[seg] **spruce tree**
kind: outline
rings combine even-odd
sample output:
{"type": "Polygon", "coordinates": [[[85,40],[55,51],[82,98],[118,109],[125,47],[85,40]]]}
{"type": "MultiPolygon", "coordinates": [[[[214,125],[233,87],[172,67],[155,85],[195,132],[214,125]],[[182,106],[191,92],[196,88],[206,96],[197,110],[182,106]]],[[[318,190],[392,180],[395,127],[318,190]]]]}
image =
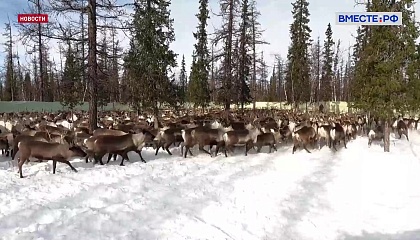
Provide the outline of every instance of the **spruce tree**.
{"type": "Polygon", "coordinates": [[[207,46],[207,21],[209,17],[208,0],[199,0],[199,13],[195,15],[198,19],[199,23],[197,27],[197,31],[193,35],[197,42],[194,46],[193,58],[194,60],[192,63],[190,76],[189,91],[190,102],[196,106],[205,107],[209,103],[210,99],[210,94],[208,81],[209,79],[209,66],[210,62],[209,55],[209,50],[207,46]]]}
{"type": "Polygon", "coordinates": [[[293,8],[292,12],[293,18],[293,22],[290,27],[291,41],[291,45],[288,50],[288,63],[286,73],[286,82],[289,94],[288,102],[294,104],[296,108],[298,103],[308,102],[310,99],[310,65],[309,56],[310,36],[311,30],[309,27],[309,12],[308,8],[309,4],[307,0],[297,0],[292,4],[293,8]]]}
{"type": "Polygon", "coordinates": [[[29,71],[28,70],[25,74],[24,79],[24,87],[23,92],[24,90],[24,96],[25,101],[31,101],[33,99],[32,90],[32,86],[31,79],[29,71]]]}
{"type": "Polygon", "coordinates": [[[284,75],[285,69],[284,70],[285,63],[284,65],[284,60],[279,56],[276,61],[277,61],[276,66],[277,64],[277,77],[276,77],[278,81],[278,91],[279,101],[282,102],[286,100],[285,87],[284,81],[285,73],[284,75]]]}
{"type": "MultiPolygon", "coordinates": [[[[170,49],[170,45],[175,39],[173,24],[173,20],[170,16],[170,12],[169,8],[170,4],[170,0],[136,0],[132,34],[133,40],[130,47],[129,55],[126,59],[126,67],[129,68],[131,89],[132,89],[131,101],[133,106],[138,109],[151,110],[157,119],[160,104],[165,103],[173,104],[177,100],[173,98],[168,93],[172,91],[173,87],[168,75],[172,68],[176,66],[176,54],[170,49]]],[[[155,121],[155,127],[157,127],[157,121],[155,121]]]]}
{"type": "Polygon", "coordinates": [[[81,77],[75,56],[75,53],[72,48],[69,43],[67,51],[65,64],[63,72],[62,81],[61,86],[62,84],[62,89],[61,104],[66,107],[70,109],[74,109],[77,105],[81,104],[79,98],[78,89],[80,89],[79,84],[81,80],[81,77]]]}
{"type": "Polygon", "coordinates": [[[331,101],[333,98],[333,59],[334,51],[333,53],[334,42],[332,37],[332,33],[331,24],[329,23],[326,30],[325,35],[324,45],[323,52],[323,57],[322,72],[320,85],[321,101],[331,101]]]}
{"type": "Polygon", "coordinates": [[[184,104],[186,102],[187,82],[187,77],[186,68],[185,57],[183,54],[181,64],[181,69],[179,77],[179,86],[177,89],[178,101],[182,104],[184,104]]]}
{"type": "Polygon", "coordinates": [[[273,67],[272,76],[271,74],[269,88],[269,92],[267,100],[270,102],[272,102],[277,101],[278,97],[277,96],[277,80],[276,71],[275,67],[273,67]]]}
{"type": "MultiPolygon", "coordinates": [[[[418,27],[414,21],[413,12],[409,10],[414,1],[410,0],[403,0],[396,3],[385,2],[378,0],[373,0],[368,7],[368,11],[386,12],[395,11],[399,11],[403,12],[402,26],[369,26],[367,34],[363,35],[365,45],[358,54],[359,59],[356,63],[354,80],[352,83],[352,94],[354,101],[354,106],[358,108],[370,112],[381,119],[385,122],[384,150],[389,152],[389,129],[388,124],[395,111],[402,114],[409,104],[410,91],[407,91],[407,86],[411,82],[416,83],[418,80],[418,74],[410,74],[410,69],[414,69],[416,64],[415,60],[416,52],[415,40],[419,37],[418,27]]],[[[413,84],[415,89],[419,85],[413,84]]]]}

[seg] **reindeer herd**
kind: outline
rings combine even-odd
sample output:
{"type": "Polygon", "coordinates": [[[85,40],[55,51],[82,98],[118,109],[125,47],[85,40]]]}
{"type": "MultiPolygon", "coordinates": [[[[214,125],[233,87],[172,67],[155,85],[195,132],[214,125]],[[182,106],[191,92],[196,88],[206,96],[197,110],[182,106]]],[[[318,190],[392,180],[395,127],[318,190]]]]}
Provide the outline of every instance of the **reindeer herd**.
{"type": "MultiPolygon", "coordinates": [[[[124,166],[124,160],[129,160],[128,153],[133,151],[138,154],[142,162],[146,163],[142,155],[142,148],[147,147],[154,147],[156,156],[161,148],[171,155],[171,145],[180,146],[182,157],[193,156],[191,149],[198,145],[199,150],[211,156],[215,156],[222,151],[227,158],[237,146],[245,146],[244,153],[246,157],[249,150],[254,149],[259,153],[264,146],[269,146],[269,153],[280,144],[293,144],[292,154],[300,147],[310,153],[309,148],[320,148],[327,146],[335,151],[340,144],[347,149],[347,142],[359,136],[367,136],[369,146],[375,141],[382,141],[384,137],[384,122],[373,117],[369,118],[363,115],[300,113],[281,110],[261,110],[229,113],[215,110],[200,114],[195,114],[166,112],[157,118],[153,116],[114,111],[100,113],[98,128],[90,132],[87,112],[70,113],[66,112],[52,113],[31,113],[27,112],[3,114],[0,120],[0,147],[3,155],[10,156],[13,161],[17,155],[20,178],[23,178],[22,167],[25,162],[29,162],[31,158],[38,162],[53,160],[53,174],[55,174],[57,162],[66,163],[73,171],[77,172],[69,160],[74,157],[85,157],[86,164],[92,158],[95,165],[98,161],[103,166],[102,158],[108,153],[108,164],[112,157],[115,161],[118,155],[122,156],[120,165],[124,166]],[[208,151],[204,148],[209,145],[208,151]],[[212,148],[216,147],[212,154],[212,148]]],[[[408,129],[417,129],[419,119],[398,117],[394,119],[391,126],[401,139],[404,134],[408,141],[408,129]]]]}

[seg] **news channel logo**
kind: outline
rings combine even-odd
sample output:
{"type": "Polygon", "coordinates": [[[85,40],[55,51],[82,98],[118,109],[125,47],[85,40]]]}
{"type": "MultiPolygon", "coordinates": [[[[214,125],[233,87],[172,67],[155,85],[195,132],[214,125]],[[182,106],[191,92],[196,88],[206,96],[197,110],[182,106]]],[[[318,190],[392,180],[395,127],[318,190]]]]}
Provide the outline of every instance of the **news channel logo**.
{"type": "Polygon", "coordinates": [[[402,12],[341,12],[336,14],[336,25],[369,25],[388,26],[402,25],[402,12]]]}

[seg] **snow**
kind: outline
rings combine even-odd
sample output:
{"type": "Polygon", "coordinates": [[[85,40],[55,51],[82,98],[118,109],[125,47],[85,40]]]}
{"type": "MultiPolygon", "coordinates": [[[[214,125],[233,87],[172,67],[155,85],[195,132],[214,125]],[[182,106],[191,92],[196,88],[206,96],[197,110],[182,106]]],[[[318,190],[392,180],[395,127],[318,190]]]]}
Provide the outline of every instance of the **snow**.
{"type": "Polygon", "coordinates": [[[312,154],[299,150],[293,155],[291,146],[280,147],[278,152],[256,154],[252,149],[246,158],[240,148],[235,151],[235,156],[227,158],[221,155],[213,158],[201,153],[198,157],[181,158],[178,150],[173,150],[174,156],[168,156],[166,152],[161,152],[155,157],[152,149],[144,150],[143,157],[150,162],[145,164],[140,162],[135,153],[130,153],[131,162],[127,162],[125,167],[118,166],[119,161],[103,166],[94,166],[79,159],[71,161],[80,172],[74,173],[65,164],[58,164],[56,176],[52,174],[52,163],[31,163],[22,167],[26,178],[18,179],[17,167],[4,157],[0,158],[0,239],[180,239],[289,239],[306,240],[329,239],[350,240],[367,239],[371,240],[382,239],[415,240],[420,238],[420,134],[410,132],[410,141],[392,139],[391,153],[384,153],[382,147],[375,143],[368,149],[366,136],[353,140],[345,148],[335,152],[325,147],[320,150],[312,150],[312,154]]]}

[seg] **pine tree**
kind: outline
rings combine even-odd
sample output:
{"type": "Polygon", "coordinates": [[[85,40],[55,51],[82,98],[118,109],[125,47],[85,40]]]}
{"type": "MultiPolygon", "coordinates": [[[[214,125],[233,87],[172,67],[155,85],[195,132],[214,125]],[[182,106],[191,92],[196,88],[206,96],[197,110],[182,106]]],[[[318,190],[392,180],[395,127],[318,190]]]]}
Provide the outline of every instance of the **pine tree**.
{"type": "Polygon", "coordinates": [[[291,45],[288,50],[288,62],[286,76],[286,82],[290,98],[289,96],[288,102],[293,103],[296,107],[298,103],[308,102],[310,99],[310,64],[309,57],[310,35],[311,31],[308,25],[309,23],[309,12],[308,8],[309,4],[307,0],[297,0],[292,4],[293,8],[292,13],[294,20],[290,27],[291,41],[291,45]]]}
{"type": "Polygon", "coordinates": [[[209,50],[207,46],[207,33],[206,29],[207,25],[207,21],[209,17],[208,0],[199,0],[199,13],[195,15],[198,19],[199,23],[197,27],[197,31],[193,35],[197,42],[194,46],[193,60],[191,68],[189,88],[188,88],[190,100],[195,106],[199,106],[204,107],[209,103],[210,99],[210,94],[208,81],[209,79],[209,67],[210,61],[209,54],[209,50]]]}
{"type": "Polygon", "coordinates": [[[329,23],[326,30],[325,35],[326,37],[324,41],[323,56],[323,60],[321,80],[320,86],[321,96],[321,101],[332,101],[333,99],[333,60],[334,54],[333,50],[334,46],[334,42],[332,38],[332,33],[331,24],[329,23]]]}
{"type": "Polygon", "coordinates": [[[132,105],[138,110],[141,108],[145,110],[152,110],[157,120],[160,104],[167,103],[173,104],[176,99],[171,98],[168,94],[173,88],[168,75],[171,69],[176,66],[176,54],[170,49],[170,45],[175,39],[173,24],[173,20],[170,16],[169,8],[170,4],[170,0],[137,0],[135,6],[135,10],[133,22],[134,25],[132,35],[133,39],[129,55],[126,59],[126,65],[129,69],[132,92],[131,96],[132,105]]]}

